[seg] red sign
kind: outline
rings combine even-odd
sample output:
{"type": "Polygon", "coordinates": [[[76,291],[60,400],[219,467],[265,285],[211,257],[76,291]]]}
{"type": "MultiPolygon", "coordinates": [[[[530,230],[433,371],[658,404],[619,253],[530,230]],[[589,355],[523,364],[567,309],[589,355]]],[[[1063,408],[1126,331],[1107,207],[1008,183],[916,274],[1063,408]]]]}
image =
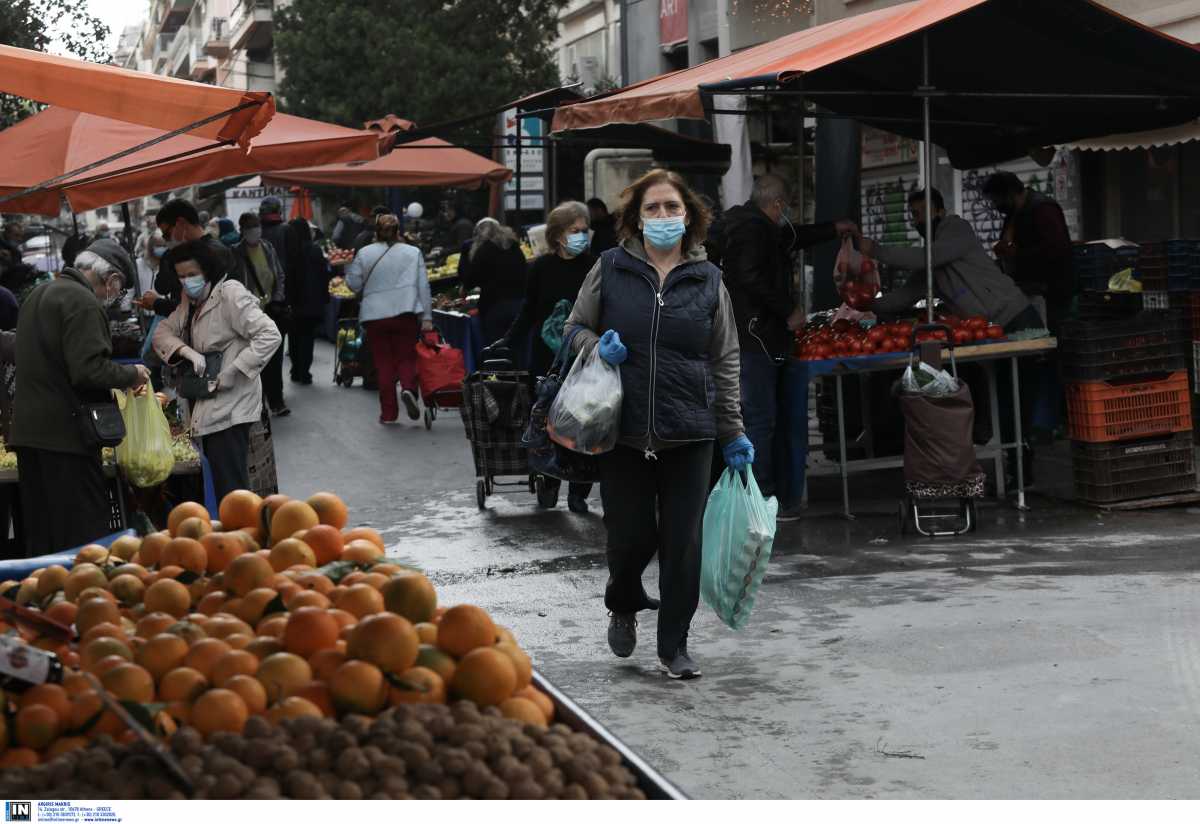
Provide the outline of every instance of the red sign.
{"type": "Polygon", "coordinates": [[[672,46],[688,40],[688,0],[660,0],[660,45],[665,46],[672,46]]]}

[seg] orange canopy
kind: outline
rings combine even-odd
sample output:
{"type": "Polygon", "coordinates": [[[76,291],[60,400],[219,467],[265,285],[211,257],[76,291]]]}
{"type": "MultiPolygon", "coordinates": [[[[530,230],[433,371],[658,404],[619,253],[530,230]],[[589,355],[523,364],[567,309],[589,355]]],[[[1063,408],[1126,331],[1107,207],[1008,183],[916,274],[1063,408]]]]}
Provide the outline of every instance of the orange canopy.
{"type": "Polygon", "coordinates": [[[489,183],[504,182],[513,176],[511,170],[489,159],[436,138],[428,138],[397,146],[388,155],[363,163],[345,163],[315,168],[300,168],[264,174],[264,183],[270,185],[339,186],[352,187],[450,187],[474,189],[489,183]]]}
{"type": "Polygon", "coordinates": [[[0,91],[44,103],[170,132],[209,118],[213,121],[188,132],[196,137],[237,142],[244,147],[265,127],[276,111],[270,93],[242,91],[88,62],[0,44],[0,91]]]}
{"type": "MultiPolygon", "coordinates": [[[[62,194],[75,212],[194,184],[304,164],[372,159],[378,156],[379,133],[352,129],[278,113],[251,143],[249,155],[239,148],[188,135],[176,136],[24,197],[0,203],[2,211],[58,215],[62,194]]],[[[155,129],[52,106],[0,133],[0,197],[12,194],[166,134],[155,129]]]]}
{"type": "Polygon", "coordinates": [[[704,118],[714,108],[712,95],[761,89],[785,95],[802,93],[824,109],[918,139],[922,137],[923,46],[929,44],[932,142],[946,148],[956,167],[967,168],[1019,156],[1031,148],[1120,132],[1179,125],[1200,116],[1200,50],[1133,21],[1091,0],[916,0],[797,32],[716,60],[634,84],[616,92],[558,108],[553,123],[554,132],[674,118],[704,118]]]}

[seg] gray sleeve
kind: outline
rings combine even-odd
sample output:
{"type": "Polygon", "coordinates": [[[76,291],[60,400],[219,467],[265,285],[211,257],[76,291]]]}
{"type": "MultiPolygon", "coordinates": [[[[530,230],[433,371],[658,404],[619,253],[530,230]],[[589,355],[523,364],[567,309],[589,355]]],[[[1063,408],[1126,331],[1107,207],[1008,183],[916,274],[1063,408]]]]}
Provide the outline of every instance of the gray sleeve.
{"type": "Polygon", "coordinates": [[[744,427],[740,411],[740,350],[735,318],[727,289],[722,282],[720,289],[720,301],[715,315],[710,346],[710,370],[714,378],[716,393],[716,409],[718,440],[721,446],[725,446],[744,433],[744,427]]]}
{"type": "MultiPolygon", "coordinates": [[[[983,248],[969,223],[960,218],[946,217],[939,228],[934,241],[932,250],[933,266],[938,269],[951,262],[964,258],[975,248],[983,248]]],[[[875,259],[888,265],[913,271],[924,270],[926,265],[925,246],[887,246],[877,245],[874,254],[875,259]]]]}
{"type": "Polygon", "coordinates": [[[564,329],[564,338],[569,337],[576,328],[578,332],[572,340],[572,348],[575,353],[589,352],[599,339],[599,331],[601,303],[601,261],[598,260],[585,279],[576,299],[571,313],[566,322],[564,329]]]}

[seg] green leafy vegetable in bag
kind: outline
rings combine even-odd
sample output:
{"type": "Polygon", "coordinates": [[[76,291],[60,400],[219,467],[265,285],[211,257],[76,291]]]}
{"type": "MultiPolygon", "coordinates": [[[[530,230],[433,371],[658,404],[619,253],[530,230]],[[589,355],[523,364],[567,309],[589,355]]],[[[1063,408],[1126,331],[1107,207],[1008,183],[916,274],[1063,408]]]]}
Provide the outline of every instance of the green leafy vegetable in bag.
{"type": "Polygon", "coordinates": [[[133,485],[144,488],[160,484],[169,477],[175,462],[169,425],[155,396],[150,391],[139,395],[130,394],[122,411],[127,433],[125,438],[116,448],[117,462],[133,485]]]}

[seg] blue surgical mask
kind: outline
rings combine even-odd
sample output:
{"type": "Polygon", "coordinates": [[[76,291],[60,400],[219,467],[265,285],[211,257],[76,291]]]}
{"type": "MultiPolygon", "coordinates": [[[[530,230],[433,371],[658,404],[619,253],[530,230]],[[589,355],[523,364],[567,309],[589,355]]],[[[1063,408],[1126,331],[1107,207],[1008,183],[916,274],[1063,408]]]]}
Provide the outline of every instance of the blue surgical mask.
{"type": "Polygon", "coordinates": [[[194,300],[198,300],[202,298],[206,289],[207,283],[203,275],[184,277],[181,282],[184,289],[190,298],[194,300]]]}
{"type": "Polygon", "coordinates": [[[666,218],[652,218],[643,220],[643,235],[647,243],[659,250],[668,250],[675,246],[685,234],[686,228],[684,217],[668,217],[666,218]]]}
{"type": "Polygon", "coordinates": [[[570,234],[566,237],[564,247],[567,254],[572,257],[577,256],[588,248],[589,240],[588,232],[584,231],[570,234]]]}

